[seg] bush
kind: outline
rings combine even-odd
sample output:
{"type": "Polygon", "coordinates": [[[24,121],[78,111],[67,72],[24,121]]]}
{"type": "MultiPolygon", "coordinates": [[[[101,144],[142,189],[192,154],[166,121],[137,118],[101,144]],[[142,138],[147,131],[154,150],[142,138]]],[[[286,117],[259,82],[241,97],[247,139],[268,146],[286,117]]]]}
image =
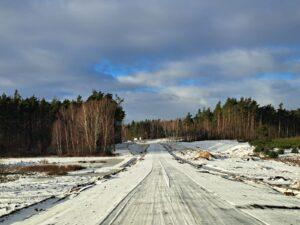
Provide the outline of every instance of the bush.
{"type": "Polygon", "coordinates": [[[48,165],[41,164],[37,165],[25,166],[17,168],[18,171],[21,172],[34,172],[45,173],[49,175],[65,175],[69,172],[83,169],[85,168],[79,165],[54,165],[50,164],[48,165]]]}
{"type": "Polygon", "coordinates": [[[280,155],[284,154],[285,150],[284,152],[284,149],[280,149],[276,152],[280,155]]]}
{"type": "Polygon", "coordinates": [[[255,153],[259,153],[264,151],[264,148],[260,146],[256,146],[254,150],[255,153]]]}
{"type": "Polygon", "coordinates": [[[264,148],[263,153],[263,154],[268,155],[270,151],[270,149],[266,148],[264,148]]]}
{"type": "Polygon", "coordinates": [[[291,153],[295,153],[298,154],[299,152],[300,151],[296,148],[293,148],[291,152],[291,153]]]}
{"type": "Polygon", "coordinates": [[[268,157],[273,158],[277,158],[278,156],[278,152],[274,151],[268,151],[265,153],[268,157]]]}

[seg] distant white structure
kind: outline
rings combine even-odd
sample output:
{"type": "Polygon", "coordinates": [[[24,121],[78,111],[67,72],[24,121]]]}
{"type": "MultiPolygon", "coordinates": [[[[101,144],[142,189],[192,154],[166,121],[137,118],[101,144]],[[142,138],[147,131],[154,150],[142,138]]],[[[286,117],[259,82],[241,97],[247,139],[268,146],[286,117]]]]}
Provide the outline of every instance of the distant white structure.
{"type": "Polygon", "coordinates": [[[142,137],[139,137],[140,142],[142,139],[142,137]]]}

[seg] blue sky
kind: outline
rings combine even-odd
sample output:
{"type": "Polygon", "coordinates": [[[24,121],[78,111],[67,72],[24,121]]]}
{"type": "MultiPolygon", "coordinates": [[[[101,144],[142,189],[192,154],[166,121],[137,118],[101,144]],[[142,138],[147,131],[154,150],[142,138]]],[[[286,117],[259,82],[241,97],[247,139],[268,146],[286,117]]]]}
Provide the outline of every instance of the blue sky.
{"type": "Polygon", "coordinates": [[[104,74],[109,75],[115,78],[122,76],[125,76],[141,72],[149,72],[153,70],[154,65],[151,65],[151,61],[143,59],[136,62],[134,62],[130,64],[125,64],[113,62],[108,59],[101,59],[98,63],[94,64],[93,67],[94,71],[95,71],[100,74],[104,74]]]}
{"type": "Polygon", "coordinates": [[[91,0],[87,1],[77,0],[53,0],[49,1],[29,0],[22,1],[12,0],[2,0],[0,6],[0,92],[12,93],[17,88],[25,97],[34,94],[41,97],[75,98],[79,94],[85,97],[94,89],[117,94],[125,99],[124,106],[127,113],[126,120],[152,118],[169,118],[180,117],[189,112],[196,112],[199,107],[212,107],[220,100],[224,101],[228,97],[253,97],[261,104],[272,104],[277,105],[282,101],[287,108],[299,108],[300,101],[300,2],[295,0],[284,1],[276,0],[234,0],[230,1],[214,0],[146,0],[91,0]]]}

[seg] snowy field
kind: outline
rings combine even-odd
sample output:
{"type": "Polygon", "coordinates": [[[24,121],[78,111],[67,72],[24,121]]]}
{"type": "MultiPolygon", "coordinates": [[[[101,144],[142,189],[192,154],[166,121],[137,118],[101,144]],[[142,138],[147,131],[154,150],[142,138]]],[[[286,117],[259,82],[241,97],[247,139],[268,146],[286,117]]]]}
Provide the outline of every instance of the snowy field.
{"type": "MultiPolygon", "coordinates": [[[[212,141],[184,142],[177,142],[169,143],[177,156],[198,165],[202,165],[206,169],[232,175],[238,178],[244,179],[246,181],[255,181],[264,183],[273,187],[282,192],[288,192],[299,197],[300,183],[300,166],[293,166],[279,161],[262,159],[253,155],[253,147],[246,143],[240,143],[236,141],[224,140],[214,140],[212,141]],[[206,151],[211,154],[211,159],[206,159],[198,156],[200,152],[204,152],[206,151]]],[[[292,154],[288,151],[286,151],[288,157],[299,157],[299,154],[292,154]]],[[[284,155],[279,157],[285,157],[284,155]]]]}
{"type": "MultiPolygon", "coordinates": [[[[235,141],[208,141],[188,143],[165,140],[147,140],[138,145],[131,143],[125,143],[117,146],[118,157],[85,157],[63,158],[53,157],[41,158],[3,159],[3,166],[44,164],[44,162],[62,165],[83,165],[85,169],[68,173],[62,176],[49,176],[43,173],[23,174],[15,174],[16,180],[0,184],[1,191],[0,198],[2,215],[9,214],[0,218],[0,224],[28,224],[32,225],[51,224],[75,224],[86,225],[101,224],[109,215],[113,217],[127,207],[127,201],[131,200],[131,205],[148,212],[155,209],[151,214],[147,213],[150,222],[157,214],[157,210],[162,211],[166,209],[163,205],[167,204],[170,209],[168,213],[162,215],[164,219],[171,215],[175,205],[179,202],[181,206],[187,202],[195,203],[190,196],[182,198],[180,193],[177,197],[171,194],[172,200],[166,198],[171,190],[179,190],[175,185],[184,186],[183,190],[192,190],[186,188],[194,186],[192,194],[203,193],[197,197],[201,206],[208,210],[209,215],[203,215],[204,221],[210,221],[211,212],[218,208],[214,201],[220,202],[220,210],[230,205],[250,215],[267,224],[279,225],[284,224],[299,224],[300,219],[297,213],[299,209],[299,197],[285,195],[277,191],[274,187],[280,187],[296,193],[297,188],[292,189],[293,182],[299,180],[299,167],[289,165],[272,160],[264,160],[252,155],[252,147],[245,143],[239,143],[235,141]],[[182,164],[182,160],[174,160],[173,154],[190,162],[182,164]],[[199,153],[209,156],[209,160],[199,157],[199,153]],[[143,196],[142,198],[130,198],[137,193],[143,196]],[[141,185],[146,188],[144,192],[140,192],[141,185]],[[207,205],[202,204],[203,199],[206,199],[207,205]],[[194,167],[188,164],[203,165],[194,167]],[[165,149],[172,151],[170,155],[165,149]],[[23,209],[17,212],[11,213],[19,209],[23,209]],[[154,184],[161,181],[160,185],[154,184]],[[164,187],[162,190],[156,187],[164,187]]],[[[133,219],[144,225],[145,213],[130,213],[133,219]]],[[[185,214],[181,210],[180,218],[186,217],[190,220],[196,217],[189,213],[185,214]]],[[[224,217],[220,214],[216,214],[214,218],[227,219],[228,215],[224,217]]],[[[121,224],[133,224],[129,221],[121,224]]]]}
{"type": "Polygon", "coordinates": [[[79,192],[94,185],[99,179],[108,174],[118,171],[129,161],[133,159],[135,154],[145,151],[146,145],[142,146],[133,144],[123,144],[117,146],[116,152],[119,156],[111,157],[48,157],[26,158],[12,158],[0,159],[0,164],[2,168],[13,168],[21,166],[23,167],[35,165],[43,165],[47,164],[54,165],[79,165],[85,168],[77,171],[68,172],[66,175],[53,175],[51,176],[44,173],[15,173],[3,176],[0,183],[0,217],[13,212],[40,202],[49,202],[52,204],[66,197],[76,196],[79,192]]]}
{"type": "Polygon", "coordinates": [[[211,141],[207,141],[185,142],[176,142],[172,145],[178,150],[184,150],[188,148],[198,150],[206,150],[210,152],[229,156],[234,157],[241,157],[246,156],[250,154],[252,154],[254,148],[252,147],[247,143],[240,143],[236,141],[228,140],[212,140],[211,141]]]}
{"type": "MultiPolygon", "coordinates": [[[[297,197],[284,196],[294,199],[300,197],[299,190],[300,167],[289,165],[279,161],[262,159],[253,155],[253,148],[247,143],[240,143],[236,141],[221,140],[192,142],[176,142],[163,139],[159,140],[144,141],[138,145],[133,143],[126,143],[117,145],[117,156],[113,157],[50,157],[28,158],[12,158],[0,159],[1,165],[7,168],[18,166],[27,166],[48,164],[55,165],[80,165],[85,169],[69,172],[64,175],[48,175],[44,173],[18,173],[7,175],[0,185],[0,223],[8,224],[12,221],[21,221],[31,215],[52,209],[53,213],[59,212],[60,208],[70,204],[67,200],[82,201],[87,202],[87,196],[90,203],[96,194],[102,195],[101,199],[93,207],[99,211],[99,204],[106,200],[109,207],[103,209],[103,216],[110,208],[110,193],[115,193],[114,205],[132,189],[151,169],[151,155],[147,154],[144,161],[144,154],[150,145],[149,151],[153,153],[159,149],[157,143],[168,146],[177,157],[187,160],[191,163],[202,166],[196,171],[203,172],[200,178],[220,179],[224,182],[234,182],[234,186],[241,184],[241,180],[244,184],[248,184],[255,189],[257,185],[271,188],[284,193],[291,193],[297,197]],[[124,172],[111,176],[123,179],[110,179],[110,182],[105,182],[107,176],[123,170],[124,166],[137,162],[142,162],[124,172]],[[198,155],[203,152],[210,155],[207,159],[198,155]],[[103,193],[107,193],[107,199],[105,200],[103,193]],[[114,186],[115,181],[119,186],[114,186]],[[18,213],[11,213],[20,210],[18,213]],[[123,189],[125,184],[127,189],[123,189]],[[57,204],[62,202],[66,204],[57,204]]],[[[298,155],[286,151],[289,157],[298,157],[298,155]]],[[[174,165],[181,166],[174,160],[170,160],[174,165]]],[[[218,187],[208,186],[209,191],[218,187]]],[[[90,208],[86,213],[93,213],[90,208]]],[[[227,193],[223,189],[222,196],[227,193]]],[[[187,167],[190,172],[193,167],[187,167]]]]}

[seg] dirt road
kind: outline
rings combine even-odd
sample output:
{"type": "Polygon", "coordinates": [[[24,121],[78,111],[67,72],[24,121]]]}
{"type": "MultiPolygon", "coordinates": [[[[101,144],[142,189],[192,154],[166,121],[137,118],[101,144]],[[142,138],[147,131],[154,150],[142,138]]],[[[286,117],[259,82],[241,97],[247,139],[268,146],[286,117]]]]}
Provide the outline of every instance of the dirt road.
{"type": "Polygon", "coordinates": [[[219,198],[203,189],[190,178],[168,162],[173,159],[157,145],[152,145],[149,152],[154,155],[153,160],[153,169],[146,179],[131,193],[126,197],[102,224],[104,225],[111,224],[152,224],[159,225],[176,224],[180,225],[187,224],[226,224],[230,225],[239,224],[262,224],[261,222],[239,210],[236,209],[228,203],[219,199],[219,198]]]}

